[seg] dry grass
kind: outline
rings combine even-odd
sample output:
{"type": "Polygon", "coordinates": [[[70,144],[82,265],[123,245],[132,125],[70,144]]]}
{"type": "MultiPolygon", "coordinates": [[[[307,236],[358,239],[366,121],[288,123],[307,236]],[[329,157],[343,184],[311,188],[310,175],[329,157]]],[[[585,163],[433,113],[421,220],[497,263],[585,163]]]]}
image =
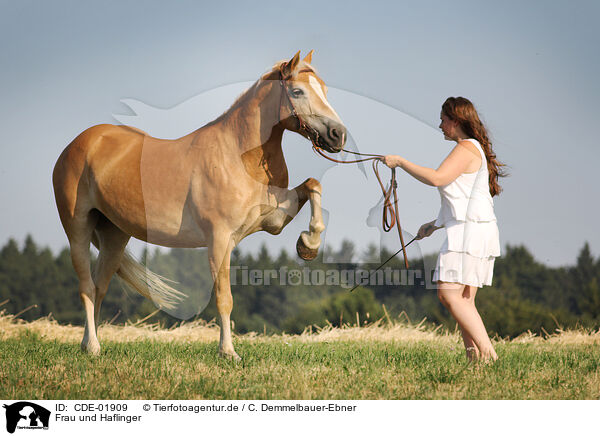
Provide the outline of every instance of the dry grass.
{"type": "MultiPolygon", "coordinates": [[[[340,329],[330,325],[322,328],[311,326],[299,335],[265,335],[254,332],[236,336],[237,339],[248,341],[290,342],[311,343],[342,341],[396,342],[409,343],[434,343],[442,345],[449,345],[462,342],[458,331],[453,332],[437,327],[432,327],[423,320],[417,324],[413,324],[405,317],[401,317],[397,320],[382,319],[370,324],[361,326],[347,324],[340,329]]],[[[146,340],[164,343],[188,343],[193,342],[210,343],[219,341],[219,327],[214,321],[208,322],[201,320],[180,323],[169,329],[163,328],[157,323],[150,323],[145,320],[118,325],[106,323],[100,325],[98,335],[100,340],[119,343],[126,343],[146,340]]],[[[50,340],[68,343],[78,343],[83,335],[83,326],[61,325],[50,316],[41,318],[31,322],[26,322],[2,311],[0,315],[0,340],[15,338],[27,332],[35,334],[42,340],[50,340]]],[[[531,332],[526,332],[511,340],[495,338],[495,343],[532,344],[565,344],[600,345],[600,330],[594,331],[581,329],[575,330],[564,330],[558,329],[553,333],[542,337],[531,332]]]]}

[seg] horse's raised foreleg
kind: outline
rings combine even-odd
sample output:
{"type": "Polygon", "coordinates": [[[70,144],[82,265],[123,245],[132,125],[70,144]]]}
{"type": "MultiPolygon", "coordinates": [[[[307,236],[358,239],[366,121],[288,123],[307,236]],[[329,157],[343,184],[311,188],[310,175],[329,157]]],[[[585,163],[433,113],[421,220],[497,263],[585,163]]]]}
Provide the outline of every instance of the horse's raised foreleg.
{"type": "Polygon", "coordinates": [[[232,341],[231,322],[230,317],[233,306],[233,301],[230,284],[230,255],[233,248],[233,242],[228,233],[215,231],[212,235],[212,239],[208,245],[209,251],[209,262],[214,283],[214,287],[217,309],[219,315],[220,327],[220,331],[219,354],[223,357],[240,360],[234,349],[232,341]]]}
{"type": "Polygon", "coordinates": [[[273,234],[279,234],[282,230],[298,213],[306,202],[310,200],[311,213],[311,217],[309,225],[309,230],[301,233],[297,243],[297,251],[300,257],[306,260],[313,260],[316,256],[321,242],[320,235],[325,228],[322,217],[321,200],[321,185],[315,178],[309,178],[292,190],[289,190],[284,193],[284,200],[280,199],[276,209],[272,211],[263,223],[263,229],[273,234]]]}
{"type": "Polygon", "coordinates": [[[322,186],[316,179],[310,178],[297,188],[301,187],[310,202],[311,212],[311,218],[309,224],[309,230],[302,232],[297,242],[297,251],[299,256],[305,260],[313,260],[317,255],[321,242],[320,236],[325,228],[322,215],[321,200],[322,186]]]}

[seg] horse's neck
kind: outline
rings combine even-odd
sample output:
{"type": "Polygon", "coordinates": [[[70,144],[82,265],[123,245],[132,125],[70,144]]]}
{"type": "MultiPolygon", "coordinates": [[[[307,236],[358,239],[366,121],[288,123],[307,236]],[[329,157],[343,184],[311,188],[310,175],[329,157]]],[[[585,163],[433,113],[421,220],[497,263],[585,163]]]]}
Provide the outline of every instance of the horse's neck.
{"type": "Polygon", "coordinates": [[[226,113],[222,120],[222,124],[234,142],[233,146],[237,151],[246,170],[252,178],[266,184],[282,187],[288,187],[288,173],[282,149],[282,138],[284,129],[279,121],[279,105],[278,82],[271,82],[266,84],[256,84],[226,113]]]}
{"type": "Polygon", "coordinates": [[[287,167],[281,146],[282,130],[274,130],[272,136],[265,143],[240,153],[240,157],[246,172],[254,179],[266,185],[273,185],[283,188],[287,188],[289,181],[287,167]]]}

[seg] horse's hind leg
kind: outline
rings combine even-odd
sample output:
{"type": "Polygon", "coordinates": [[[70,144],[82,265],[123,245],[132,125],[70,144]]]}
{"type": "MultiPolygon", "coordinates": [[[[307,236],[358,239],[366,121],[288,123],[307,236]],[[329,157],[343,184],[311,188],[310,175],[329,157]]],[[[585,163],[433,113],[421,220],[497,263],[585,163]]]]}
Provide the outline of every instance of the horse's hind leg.
{"type": "Polygon", "coordinates": [[[95,285],[94,316],[96,331],[99,323],[100,311],[102,302],[107,292],[110,281],[112,277],[118,270],[127,244],[130,238],[130,236],[123,232],[105,217],[101,216],[94,231],[93,240],[94,245],[99,249],[99,255],[96,264],[93,278],[95,285]]]}
{"type": "Polygon", "coordinates": [[[82,350],[94,354],[98,354],[100,350],[100,346],[97,339],[94,316],[95,286],[91,273],[90,256],[90,245],[92,234],[97,222],[99,216],[96,210],[92,210],[74,216],[65,226],[70,245],[71,257],[73,266],[79,281],[79,293],[85,312],[85,324],[84,335],[81,345],[82,350]]]}

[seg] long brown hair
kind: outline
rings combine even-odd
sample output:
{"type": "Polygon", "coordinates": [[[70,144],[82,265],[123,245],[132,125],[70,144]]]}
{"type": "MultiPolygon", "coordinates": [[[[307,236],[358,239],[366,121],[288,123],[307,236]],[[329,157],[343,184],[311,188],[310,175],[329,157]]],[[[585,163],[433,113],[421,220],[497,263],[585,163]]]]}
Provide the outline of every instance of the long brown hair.
{"type": "Polygon", "coordinates": [[[457,122],[462,130],[468,137],[476,139],[481,145],[486,157],[489,175],[489,184],[490,194],[493,196],[499,195],[502,189],[498,182],[499,177],[504,177],[508,174],[503,170],[504,164],[498,161],[494,152],[486,129],[481,121],[473,103],[466,98],[462,97],[449,97],[442,106],[442,113],[452,120],[457,122]]]}

